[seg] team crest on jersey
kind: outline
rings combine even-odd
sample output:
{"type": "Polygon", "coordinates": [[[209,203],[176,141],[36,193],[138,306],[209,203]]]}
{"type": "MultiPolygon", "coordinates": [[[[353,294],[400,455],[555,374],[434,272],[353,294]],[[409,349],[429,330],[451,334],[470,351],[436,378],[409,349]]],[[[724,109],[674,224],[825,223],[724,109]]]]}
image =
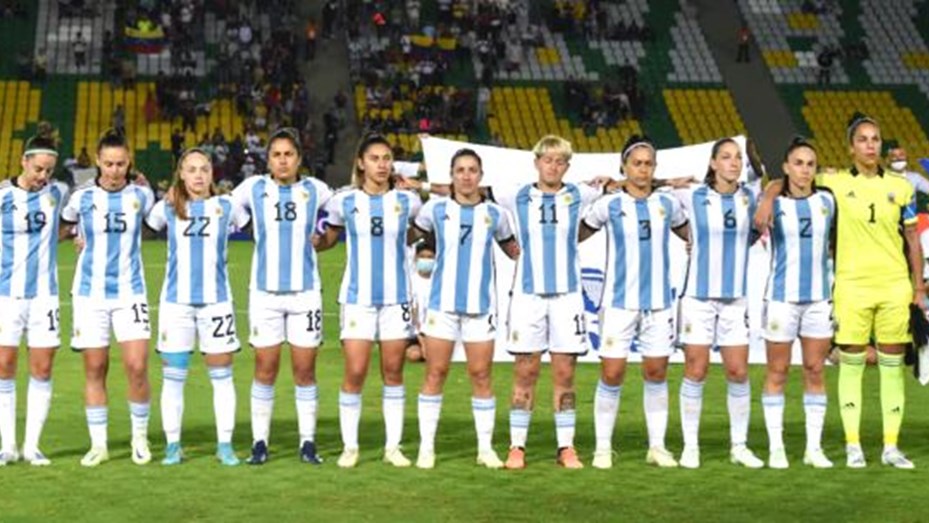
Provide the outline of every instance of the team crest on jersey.
{"type": "Polygon", "coordinates": [[[853,191],[849,191],[846,195],[847,198],[856,198],[855,192],[852,190],[853,191]]]}
{"type": "Polygon", "coordinates": [[[304,190],[300,192],[301,196],[302,197],[304,201],[308,201],[310,196],[308,192],[304,190]]]}
{"type": "Polygon", "coordinates": [[[49,206],[54,207],[57,205],[57,201],[54,196],[50,195],[48,195],[47,198],[49,205],[49,206]]]}
{"type": "Polygon", "coordinates": [[[821,207],[820,211],[823,216],[827,216],[829,214],[829,210],[828,208],[824,206],[825,207],[821,207]]]}
{"type": "Polygon", "coordinates": [[[743,195],[741,199],[742,203],[743,206],[746,207],[749,205],[749,200],[748,196],[744,195],[743,195]]]}
{"type": "Polygon", "coordinates": [[[564,202],[566,205],[570,205],[574,200],[572,195],[570,194],[566,194],[564,197],[564,202]]]}
{"type": "Polygon", "coordinates": [[[484,217],[484,222],[488,227],[492,225],[492,220],[490,216],[489,215],[484,217]]]}
{"type": "Polygon", "coordinates": [[[218,217],[222,217],[223,213],[223,209],[221,207],[217,207],[215,213],[218,217]]]}
{"type": "Polygon", "coordinates": [[[394,213],[398,215],[402,213],[402,207],[398,204],[397,203],[394,207],[394,213]]]}
{"type": "Polygon", "coordinates": [[[664,208],[663,207],[659,207],[658,209],[658,213],[661,218],[665,218],[666,214],[666,212],[664,208]]]}
{"type": "Polygon", "coordinates": [[[888,202],[893,203],[895,202],[895,193],[891,192],[889,193],[888,194],[888,202]]]}
{"type": "Polygon", "coordinates": [[[140,204],[138,200],[134,199],[132,203],[132,208],[136,211],[138,211],[140,208],[140,204]]]}

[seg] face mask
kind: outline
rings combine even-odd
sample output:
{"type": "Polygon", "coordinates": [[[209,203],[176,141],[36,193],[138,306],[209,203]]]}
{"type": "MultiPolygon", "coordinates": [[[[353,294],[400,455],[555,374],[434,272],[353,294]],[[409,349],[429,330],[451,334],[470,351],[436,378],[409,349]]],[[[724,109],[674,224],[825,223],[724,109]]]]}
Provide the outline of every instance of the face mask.
{"type": "Polygon", "coordinates": [[[895,161],[890,164],[892,170],[899,172],[901,172],[906,168],[907,162],[904,160],[898,160],[900,161],[895,161]]]}
{"type": "Polygon", "coordinates": [[[416,268],[419,273],[427,274],[431,274],[433,271],[435,263],[435,259],[427,259],[418,259],[416,262],[416,268]]]}

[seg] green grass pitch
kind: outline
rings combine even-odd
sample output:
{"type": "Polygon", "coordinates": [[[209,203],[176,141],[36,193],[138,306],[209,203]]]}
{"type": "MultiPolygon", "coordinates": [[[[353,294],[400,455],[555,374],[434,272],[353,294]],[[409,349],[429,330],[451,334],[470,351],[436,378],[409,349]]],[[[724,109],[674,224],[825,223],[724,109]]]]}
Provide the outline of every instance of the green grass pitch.
{"type": "MultiPolygon", "coordinates": [[[[201,357],[195,358],[187,385],[183,440],[187,460],[180,467],[161,467],[164,443],[159,411],[160,363],[153,349],[150,357],[153,404],[150,432],[154,462],[141,468],[129,460],[129,420],[118,350],[113,350],[110,377],[110,462],[90,471],[78,465],[89,444],[82,400],[83,375],[80,357],[64,346],[55,362],[53,403],[41,445],[54,464],[37,470],[20,463],[0,469],[0,521],[72,521],[261,520],[462,520],[485,521],[528,520],[710,520],[717,521],[784,520],[925,520],[918,499],[929,463],[929,415],[923,389],[908,379],[908,403],[901,444],[918,466],[915,472],[889,470],[878,464],[881,439],[877,370],[868,369],[862,437],[870,466],[864,470],[845,470],[841,425],[834,399],[836,371],[828,369],[830,402],[824,438],[825,450],[838,466],[832,470],[813,470],[803,466],[804,428],[799,370],[795,368],[789,385],[785,429],[791,468],[785,471],[740,469],[728,464],[728,423],[723,375],[714,367],[708,380],[701,431],[703,467],[697,471],[661,470],[644,465],[646,438],[638,367],[631,368],[624,391],[614,444],[619,453],[613,470],[566,471],[555,467],[551,390],[547,371],[543,371],[528,444],[528,468],[521,472],[484,470],[474,466],[475,438],[470,409],[470,389],[462,365],[454,365],[448,382],[437,441],[437,467],[431,471],[393,469],[380,462],[384,431],[380,409],[380,381],[375,358],[365,392],[361,431],[362,462],[355,470],[341,470],[334,464],[340,450],[337,398],[342,369],[335,299],[345,259],[342,247],[321,255],[325,310],[325,342],[319,357],[320,416],[317,440],[326,464],[316,468],[297,461],[297,439],[292,382],[287,358],[280,376],[271,435],[271,461],[263,467],[222,468],[212,456],[215,444],[211,389],[201,357]]],[[[599,369],[594,365],[581,365],[578,372],[578,450],[588,465],[593,448],[592,401],[599,369]]],[[[244,459],[250,443],[249,398],[253,355],[247,347],[235,359],[238,402],[235,447],[244,459]]],[[[252,244],[238,241],[230,247],[230,263],[240,336],[247,332],[246,303],[252,244]]],[[[495,448],[503,456],[508,442],[508,402],[512,366],[502,363],[495,368],[494,386],[498,400],[495,448]]],[[[418,436],[415,398],[423,377],[422,365],[408,365],[406,372],[407,397],[405,437],[407,455],[415,459],[418,436]]],[[[767,458],[767,443],[759,398],[764,368],[752,368],[753,408],[749,444],[760,456],[767,458]]],[[[153,241],[144,244],[150,305],[157,305],[164,268],[165,243],[153,241]]],[[[61,247],[62,313],[63,332],[70,332],[72,314],[69,295],[75,256],[69,244],[61,247]]],[[[681,449],[677,396],[682,367],[673,366],[669,376],[671,399],[668,446],[676,455],[681,449]]],[[[27,372],[22,351],[19,372],[19,442],[24,425],[27,372]]]]}

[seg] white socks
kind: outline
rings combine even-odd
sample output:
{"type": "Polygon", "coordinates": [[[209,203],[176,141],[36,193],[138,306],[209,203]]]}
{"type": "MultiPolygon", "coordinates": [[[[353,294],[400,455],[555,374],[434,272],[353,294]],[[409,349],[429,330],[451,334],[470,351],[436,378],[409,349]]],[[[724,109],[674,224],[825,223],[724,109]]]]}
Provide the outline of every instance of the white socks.
{"type": "Polygon", "coordinates": [[[91,446],[95,448],[107,448],[107,442],[108,408],[105,406],[86,406],[85,410],[91,442],[91,446]]]}
{"type": "Polygon", "coordinates": [[[594,413],[596,444],[596,450],[601,451],[610,450],[612,447],[612,438],[620,404],[621,399],[622,385],[613,386],[607,385],[601,379],[598,383],[594,401],[594,413]]]}
{"type": "Polygon", "coordinates": [[[15,379],[0,379],[0,444],[2,444],[0,450],[11,451],[16,450],[16,384],[15,379]]]}
{"type": "Polygon", "coordinates": [[[150,402],[139,403],[130,401],[129,404],[132,432],[132,438],[143,438],[147,439],[148,426],[150,410],[150,402]]]}
{"type": "Polygon", "coordinates": [[[166,366],[163,369],[163,383],[161,395],[161,411],[163,427],[168,444],[180,442],[182,420],[184,408],[184,388],[188,373],[188,369],[166,366]]]}
{"type": "Polygon", "coordinates": [[[318,387],[314,384],[307,386],[295,386],[295,393],[296,409],[298,420],[298,431],[301,445],[306,441],[315,441],[315,437],[317,422],[318,398],[318,387]]]}
{"type": "Polygon", "coordinates": [[[482,398],[472,397],[472,409],[477,437],[478,452],[488,451],[492,450],[492,440],[495,422],[495,409],[496,403],[494,397],[482,398]]]}
{"type": "Polygon", "coordinates": [[[382,409],[386,430],[385,448],[392,449],[398,447],[402,439],[404,416],[405,394],[405,390],[403,385],[390,386],[383,385],[382,409]]]}
{"type": "Polygon", "coordinates": [[[769,440],[769,448],[772,452],[778,449],[784,448],[783,435],[783,422],[785,399],[783,393],[777,394],[771,394],[763,393],[761,398],[764,413],[765,423],[769,440]]]}
{"type": "Polygon", "coordinates": [[[751,405],[751,389],[749,381],[741,383],[727,381],[727,402],[730,421],[730,431],[731,443],[734,448],[742,445],[746,445],[747,439],[751,405]]]}
{"type": "Polygon", "coordinates": [[[511,447],[525,448],[526,444],[531,417],[532,413],[531,410],[517,409],[511,409],[509,417],[511,442],[511,447]]]}
{"type": "Polygon", "coordinates": [[[643,404],[644,408],[650,448],[665,448],[665,437],[667,429],[669,404],[669,398],[667,381],[655,382],[645,380],[644,385],[643,404]]]}
{"type": "Polygon", "coordinates": [[[219,367],[208,367],[208,372],[213,389],[213,400],[217,439],[218,443],[231,443],[235,424],[236,406],[236,392],[234,387],[232,365],[219,367]]]}
{"type": "Polygon", "coordinates": [[[420,452],[430,452],[434,453],[435,444],[435,440],[442,404],[443,395],[433,395],[419,394],[418,401],[418,415],[420,438],[420,452]]]}
{"type": "Polygon", "coordinates": [[[253,442],[263,441],[269,445],[269,439],[271,419],[273,409],[275,392],[273,385],[267,385],[253,380],[251,390],[251,421],[253,438],[253,442]]]}
{"type": "Polygon", "coordinates": [[[358,449],[358,432],[361,414],[361,403],[362,399],[361,394],[349,393],[340,390],[339,399],[340,426],[343,445],[344,449],[358,449]]]}
{"type": "Polygon", "coordinates": [[[685,377],[680,388],[680,413],[684,446],[695,448],[699,446],[699,429],[702,405],[704,382],[691,380],[685,377]]]}
{"type": "Polygon", "coordinates": [[[556,411],[554,415],[556,428],[557,448],[573,447],[576,421],[576,411],[572,409],[563,411],[556,411]]]}
{"type": "Polygon", "coordinates": [[[40,380],[34,377],[30,377],[27,400],[27,407],[26,428],[24,444],[24,451],[31,452],[37,450],[42,431],[49,411],[52,393],[52,380],[40,380]]]}
{"type": "Polygon", "coordinates": [[[806,393],[803,398],[806,424],[806,447],[807,451],[813,451],[821,449],[821,440],[827,407],[827,396],[823,393],[806,393]]]}

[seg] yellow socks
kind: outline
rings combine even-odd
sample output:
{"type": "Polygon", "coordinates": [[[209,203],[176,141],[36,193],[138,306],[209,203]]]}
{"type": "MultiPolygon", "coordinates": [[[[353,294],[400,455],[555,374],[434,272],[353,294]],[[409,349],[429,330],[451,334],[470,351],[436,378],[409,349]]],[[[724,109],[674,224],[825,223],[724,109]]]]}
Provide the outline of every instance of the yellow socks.
{"type": "MultiPolygon", "coordinates": [[[[866,357],[866,352],[852,353],[840,351],[840,364],[838,384],[838,397],[841,416],[847,444],[854,445],[860,444],[860,430],[862,394],[862,380],[864,373],[866,357]]],[[[882,364],[881,371],[882,400],[884,397],[884,372],[882,364]]],[[[897,368],[901,371],[901,391],[902,389],[902,369],[897,368]]]]}
{"type": "Polygon", "coordinates": [[[883,420],[884,440],[885,446],[896,446],[904,412],[905,396],[904,360],[903,354],[887,354],[879,352],[878,358],[880,374],[880,384],[881,404],[883,420]]]}

